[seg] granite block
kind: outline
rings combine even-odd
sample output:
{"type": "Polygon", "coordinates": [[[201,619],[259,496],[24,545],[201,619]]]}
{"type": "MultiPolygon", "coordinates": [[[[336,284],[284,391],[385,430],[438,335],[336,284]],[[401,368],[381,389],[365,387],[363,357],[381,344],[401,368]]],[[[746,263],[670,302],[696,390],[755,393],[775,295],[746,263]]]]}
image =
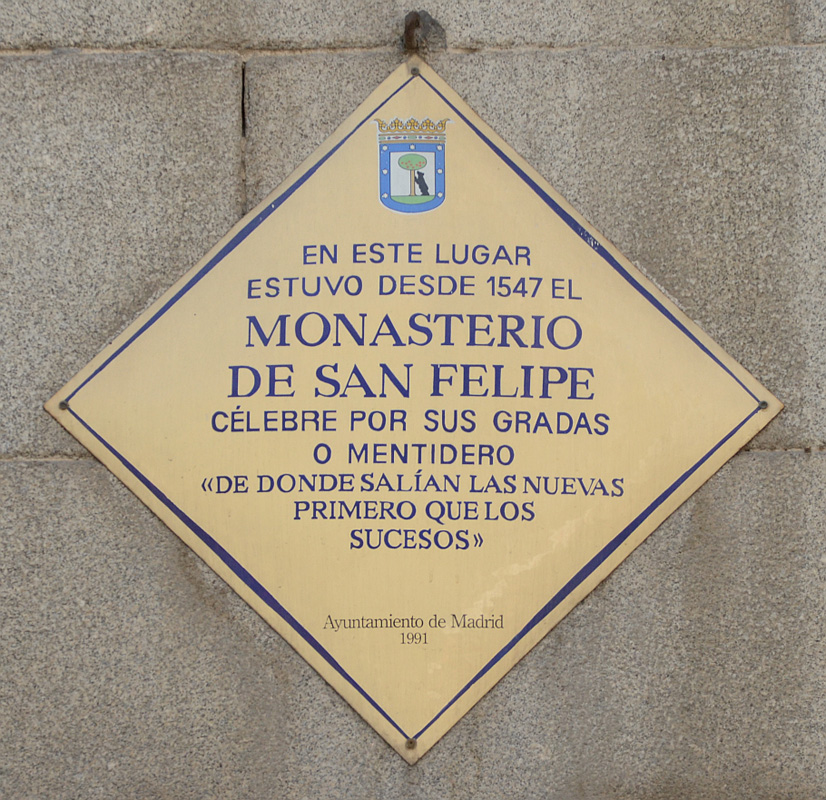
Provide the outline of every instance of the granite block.
{"type": "Polygon", "coordinates": [[[183,273],[236,222],[243,210],[241,143],[241,64],[235,56],[146,54],[66,55],[0,58],[0,140],[4,156],[0,161],[0,273],[4,290],[0,327],[3,355],[0,371],[0,453],[25,455],[85,452],[42,411],[42,404],[183,273]]]}
{"type": "MultiPolygon", "coordinates": [[[[826,347],[826,272],[821,265],[826,239],[826,55],[816,47],[746,50],[718,49],[694,51],[592,49],[436,56],[430,61],[446,81],[599,230],[667,292],[705,330],[787,404],[786,410],[751,446],[763,448],[826,446],[826,362],[821,355],[826,347]]],[[[356,105],[388,63],[383,55],[315,55],[312,62],[294,56],[256,58],[249,64],[247,87],[250,98],[248,169],[252,198],[260,199],[356,105]],[[299,107],[308,120],[324,119],[313,137],[292,121],[299,107]],[[370,80],[338,85],[339,74],[356,75],[370,73],[370,80]]]]}
{"type": "Polygon", "coordinates": [[[722,797],[812,800],[826,795],[826,630],[826,454],[752,452],[739,455],[699,491],[530,653],[417,766],[409,767],[275,634],[101,466],[90,459],[0,463],[0,602],[6,614],[0,634],[4,656],[0,670],[0,796],[33,798],[111,797],[380,798],[399,796],[419,800],[581,799],[718,800],[722,797]]]}
{"type": "Polygon", "coordinates": [[[826,2],[822,0],[794,0],[790,9],[790,27],[793,41],[808,43],[823,43],[826,39],[826,2]]]}
{"type": "MultiPolygon", "coordinates": [[[[0,5],[0,48],[62,47],[136,47],[282,49],[354,47],[399,47],[406,13],[416,7],[398,0],[364,0],[357,5],[341,2],[272,3],[265,0],[207,0],[196,7],[180,0],[163,3],[147,0],[127,4],[104,0],[79,4],[60,0],[33,0],[24,6],[5,0],[0,5]]],[[[788,42],[788,24],[786,4],[763,0],[732,2],[728,0],[640,0],[618,3],[607,0],[570,0],[561,4],[544,0],[515,0],[505,3],[488,0],[435,0],[425,8],[444,27],[448,46],[462,48],[493,46],[648,45],[705,46],[718,44],[757,45],[788,42]]]]}
{"type": "Polygon", "coordinates": [[[763,0],[752,3],[731,3],[718,0],[671,0],[664,2],[645,0],[617,3],[606,0],[573,0],[561,4],[545,0],[517,0],[505,3],[486,0],[482,2],[443,2],[426,7],[446,30],[448,45],[458,47],[521,46],[558,47],[590,45],[627,47],[632,46],[667,46],[756,45],[784,43],[788,41],[786,10],[783,5],[763,0]]]}
{"type": "Polygon", "coordinates": [[[2,797],[45,798],[243,796],[246,783],[267,773],[263,758],[279,763],[290,743],[277,734],[291,710],[292,683],[308,669],[275,634],[253,630],[264,625],[213,573],[96,461],[84,459],[43,462],[1,462],[0,487],[3,523],[0,594],[3,609],[0,749],[4,753],[0,787],[2,797]]]}

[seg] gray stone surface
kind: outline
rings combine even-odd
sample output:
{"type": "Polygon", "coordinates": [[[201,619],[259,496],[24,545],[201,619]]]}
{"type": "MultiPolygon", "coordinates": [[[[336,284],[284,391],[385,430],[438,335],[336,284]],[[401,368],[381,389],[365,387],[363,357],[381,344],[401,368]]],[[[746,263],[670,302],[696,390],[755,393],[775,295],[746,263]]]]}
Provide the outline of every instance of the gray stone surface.
{"type": "Polygon", "coordinates": [[[42,404],[132,320],[155,297],[164,291],[234,224],[243,211],[243,178],[241,152],[241,67],[238,58],[221,55],[72,55],[0,57],[0,236],[0,281],[3,287],[3,311],[0,315],[0,400],[0,453],[45,455],[85,452],[42,411],[42,404]]]}
{"type": "Polygon", "coordinates": [[[0,605],[5,611],[0,633],[0,796],[37,799],[149,797],[346,798],[602,800],[716,800],[727,798],[816,800],[826,795],[826,591],[826,455],[743,453],[706,485],[512,671],[416,767],[407,767],[292,650],[101,466],[92,460],[0,463],[0,605]]]}
{"type": "MultiPolygon", "coordinates": [[[[0,48],[50,47],[193,47],[226,48],[394,47],[401,36],[405,14],[416,6],[402,0],[322,3],[317,0],[289,3],[266,0],[206,0],[196,5],[180,0],[121,3],[110,0],[78,3],[67,0],[32,0],[23,6],[13,0],[0,0],[0,48]]],[[[611,45],[697,45],[782,43],[788,41],[787,3],[774,0],[673,0],[667,3],[656,0],[570,0],[560,3],[547,0],[513,0],[504,3],[491,0],[435,0],[423,7],[446,29],[448,46],[463,47],[530,45],[563,46],[586,44],[611,45]]]]}
{"type": "Polygon", "coordinates": [[[826,2],[822,0],[796,0],[792,5],[791,22],[791,31],[794,41],[813,43],[823,43],[826,39],[826,2]]]}
{"type": "MultiPolygon", "coordinates": [[[[675,298],[679,305],[788,406],[785,411],[752,445],[759,448],[820,447],[826,445],[826,323],[826,275],[822,256],[826,246],[826,56],[820,48],[673,50],[592,50],[538,51],[436,56],[430,63],[472,106],[610,240],[675,298]]],[[[261,57],[251,60],[246,76],[250,103],[247,173],[253,198],[260,199],[363,99],[377,75],[390,70],[387,56],[317,55],[312,57],[261,57]],[[304,109],[304,119],[325,122],[309,129],[293,124],[293,109],[304,109]]]]}

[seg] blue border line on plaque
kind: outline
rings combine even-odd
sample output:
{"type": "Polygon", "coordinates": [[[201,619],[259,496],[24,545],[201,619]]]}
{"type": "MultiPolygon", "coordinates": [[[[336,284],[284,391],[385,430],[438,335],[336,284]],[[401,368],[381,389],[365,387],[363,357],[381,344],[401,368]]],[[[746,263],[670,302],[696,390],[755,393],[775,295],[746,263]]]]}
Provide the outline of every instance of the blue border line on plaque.
{"type": "MultiPolygon", "coordinates": [[[[591,574],[673,493],[761,409],[757,396],[679,320],[626,270],[594,236],[580,224],[423,76],[419,75],[408,78],[335,145],[251,220],[144,324],[94,370],[66,399],[67,403],[198,283],[310,178],[381,108],[418,77],[508,166],[581,238],[599,254],[606,262],[726,373],[758,404],[750,413],[653,501],[572,577],[531,619],[413,738],[419,738],[453,705],[591,574]]],[[[72,409],[68,408],[73,417],[136,477],[144,486],[213,551],[230,570],[258,597],[284,620],[396,730],[405,738],[411,738],[285,607],[259,583],[251,573],[141,472],[72,409]]]]}

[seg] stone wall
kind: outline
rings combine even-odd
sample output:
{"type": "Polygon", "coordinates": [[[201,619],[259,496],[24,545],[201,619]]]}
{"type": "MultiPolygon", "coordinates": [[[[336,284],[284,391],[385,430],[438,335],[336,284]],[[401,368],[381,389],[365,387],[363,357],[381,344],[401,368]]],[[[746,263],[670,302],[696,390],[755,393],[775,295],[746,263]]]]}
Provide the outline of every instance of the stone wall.
{"type": "Polygon", "coordinates": [[[493,689],[417,766],[409,767],[303,661],[114,478],[41,410],[45,401],[309,154],[401,60],[404,7],[398,0],[283,4],[264,0],[91,2],[0,3],[0,341],[2,345],[0,440],[0,642],[0,796],[11,798],[326,798],[667,800],[728,798],[816,800],[826,796],[826,176],[826,7],[818,0],[570,0],[566,3],[437,1],[426,8],[444,28],[446,43],[434,42],[427,60],[482,117],[727,350],[787,404],[785,412],[711,480],[493,689]]]}

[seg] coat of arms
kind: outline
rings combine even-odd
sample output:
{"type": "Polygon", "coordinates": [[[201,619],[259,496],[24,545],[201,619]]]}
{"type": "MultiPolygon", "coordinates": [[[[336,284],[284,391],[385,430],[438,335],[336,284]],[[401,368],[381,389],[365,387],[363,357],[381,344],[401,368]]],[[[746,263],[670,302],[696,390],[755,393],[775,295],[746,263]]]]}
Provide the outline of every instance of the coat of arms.
{"type": "Polygon", "coordinates": [[[389,209],[406,213],[417,213],[431,210],[441,205],[445,198],[445,147],[447,119],[438,121],[409,119],[406,123],[397,118],[388,123],[379,119],[374,120],[378,126],[379,168],[379,195],[381,203],[389,209]]]}

